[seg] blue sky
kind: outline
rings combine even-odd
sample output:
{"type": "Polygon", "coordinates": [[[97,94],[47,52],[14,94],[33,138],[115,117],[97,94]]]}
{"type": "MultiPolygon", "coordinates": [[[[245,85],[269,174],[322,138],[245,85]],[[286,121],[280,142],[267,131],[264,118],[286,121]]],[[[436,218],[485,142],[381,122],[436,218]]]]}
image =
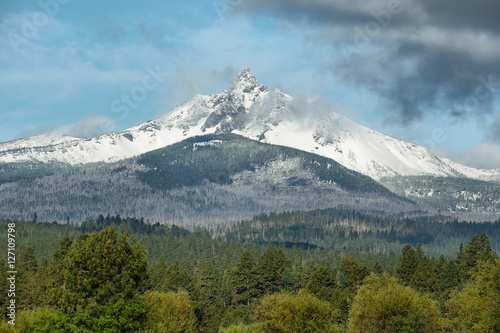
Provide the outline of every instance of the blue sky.
{"type": "Polygon", "coordinates": [[[434,152],[471,166],[489,168],[500,168],[500,104],[498,100],[499,65],[495,65],[500,47],[495,17],[489,20],[490,7],[476,9],[477,14],[467,14],[467,2],[458,1],[441,11],[429,0],[416,4],[406,0],[397,8],[390,7],[391,0],[346,1],[258,0],[176,1],[91,1],[61,0],[24,1],[4,0],[0,8],[0,142],[49,132],[83,137],[121,130],[162,115],[195,94],[217,93],[229,87],[232,79],[242,67],[248,66],[263,85],[280,88],[291,95],[307,95],[321,99],[357,122],[389,135],[426,146],[434,152]],[[146,79],[154,71],[155,80],[146,79]]]}

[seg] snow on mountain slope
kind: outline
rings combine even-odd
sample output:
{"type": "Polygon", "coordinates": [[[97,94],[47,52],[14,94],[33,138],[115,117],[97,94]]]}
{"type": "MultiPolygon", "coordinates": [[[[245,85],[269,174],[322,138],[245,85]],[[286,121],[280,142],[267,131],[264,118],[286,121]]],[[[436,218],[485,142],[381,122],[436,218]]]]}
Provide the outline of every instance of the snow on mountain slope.
{"type": "Polygon", "coordinates": [[[305,117],[296,113],[293,106],[294,99],[278,89],[270,90],[257,82],[255,77],[248,68],[243,68],[234,80],[230,88],[222,93],[208,96],[198,95],[158,119],[141,124],[121,132],[109,133],[89,139],[80,139],[69,137],[39,136],[0,144],[0,162],[15,162],[35,160],[43,162],[56,161],[74,164],[96,162],[110,162],[137,155],[178,142],[189,137],[211,133],[230,132],[264,142],[292,147],[331,158],[349,168],[378,180],[384,177],[416,175],[454,176],[488,180],[493,179],[500,180],[500,170],[483,170],[467,167],[432,154],[425,148],[387,136],[360,125],[338,114],[332,112],[327,115],[305,117]]]}

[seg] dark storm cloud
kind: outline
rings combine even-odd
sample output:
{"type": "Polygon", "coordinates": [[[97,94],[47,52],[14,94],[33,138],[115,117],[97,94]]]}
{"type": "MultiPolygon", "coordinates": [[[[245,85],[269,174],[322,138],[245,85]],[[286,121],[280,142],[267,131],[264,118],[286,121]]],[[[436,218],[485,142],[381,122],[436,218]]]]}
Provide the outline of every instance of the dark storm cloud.
{"type": "Polygon", "coordinates": [[[348,63],[344,61],[339,64],[333,64],[331,69],[334,74],[340,75],[355,86],[363,86],[374,92],[382,98],[382,109],[386,112],[385,116],[389,119],[397,120],[404,124],[420,119],[428,110],[437,109],[454,117],[466,117],[472,114],[488,114],[494,112],[492,96],[495,92],[496,84],[488,74],[499,69],[497,64],[479,62],[466,55],[451,51],[445,48],[419,45],[418,47],[411,46],[412,51],[404,50],[398,50],[391,52],[381,51],[379,55],[375,55],[371,57],[353,57],[348,63]],[[410,73],[405,70],[405,63],[408,59],[416,64],[410,73]],[[379,67],[378,71],[374,72],[366,69],[369,65],[379,67]],[[489,81],[494,86],[487,86],[489,81]]]}
{"type": "Polygon", "coordinates": [[[496,32],[500,31],[500,21],[497,16],[500,12],[500,2],[495,0],[481,0],[477,1],[463,0],[425,0],[420,2],[424,10],[429,16],[431,23],[456,28],[460,28],[467,27],[475,29],[482,29],[496,32]]]}
{"type": "Polygon", "coordinates": [[[272,15],[286,19],[302,31],[316,30],[317,39],[331,43],[339,56],[324,66],[334,75],[342,78],[356,86],[363,86],[381,97],[381,110],[389,110],[386,118],[406,124],[421,118],[427,112],[438,112],[454,117],[466,117],[478,114],[483,115],[500,111],[494,108],[493,98],[498,92],[500,77],[500,63],[497,58],[500,53],[500,21],[497,16],[500,11],[500,0],[469,1],[465,0],[362,0],[279,0],[275,1],[251,0],[242,9],[249,12],[272,15]]]}
{"type": "MultiPolygon", "coordinates": [[[[292,20],[303,19],[309,23],[323,25],[361,24],[373,19],[373,12],[382,8],[387,1],[373,0],[364,1],[356,0],[350,1],[342,0],[338,1],[322,0],[281,0],[275,1],[255,0],[251,0],[242,4],[240,9],[257,13],[267,13],[279,15],[292,20]]],[[[396,18],[397,22],[402,19],[396,18]]]]}
{"type": "Polygon", "coordinates": [[[390,8],[394,14],[390,24],[405,26],[413,24],[428,24],[458,28],[468,27],[475,29],[483,29],[491,31],[500,31],[500,21],[497,16],[500,11],[500,2],[496,0],[482,0],[476,1],[462,0],[336,0],[249,0],[242,3],[239,9],[261,13],[271,13],[290,18],[306,18],[313,22],[321,24],[353,24],[366,23],[379,13],[390,8]]]}

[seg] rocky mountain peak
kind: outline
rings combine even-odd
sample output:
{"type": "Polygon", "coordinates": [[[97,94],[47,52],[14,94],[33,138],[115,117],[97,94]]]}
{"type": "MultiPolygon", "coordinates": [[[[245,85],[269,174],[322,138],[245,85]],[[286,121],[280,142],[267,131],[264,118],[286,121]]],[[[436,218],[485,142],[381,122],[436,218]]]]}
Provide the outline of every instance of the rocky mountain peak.
{"type": "Polygon", "coordinates": [[[248,91],[253,90],[254,87],[258,85],[257,79],[256,78],[253,74],[248,67],[244,67],[234,79],[230,88],[230,92],[242,91],[246,90],[248,91]]]}
{"type": "Polygon", "coordinates": [[[263,91],[267,91],[267,88],[265,86],[258,84],[257,78],[253,74],[248,67],[244,67],[234,79],[229,90],[229,93],[234,96],[251,93],[251,94],[255,94],[263,91]]]}
{"type": "Polygon", "coordinates": [[[259,84],[256,78],[248,67],[244,67],[234,79],[229,89],[221,94],[217,95],[213,103],[213,111],[205,122],[205,128],[218,127],[218,131],[229,132],[235,129],[242,129],[251,117],[248,114],[255,102],[270,91],[263,85],[259,84]]]}

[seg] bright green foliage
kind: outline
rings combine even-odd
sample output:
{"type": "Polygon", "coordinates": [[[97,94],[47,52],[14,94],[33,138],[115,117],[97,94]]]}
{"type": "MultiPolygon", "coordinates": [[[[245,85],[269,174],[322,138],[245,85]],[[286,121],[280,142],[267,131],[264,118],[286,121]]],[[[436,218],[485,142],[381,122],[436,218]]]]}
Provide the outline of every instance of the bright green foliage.
{"type": "Polygon", "coordinates": [[[68,317],[58,310],[45,307],[39,307],[32,310],[26,310],[19,313],[18,316],[15,327],[17,332],[24,333],[42,333],[49,332],[54,333],[77,332],[83,332],[76,327],[70,324],[68,317]]]}
{"type": "Polygon", "coordinates": [[[265,296],[262,300],[256,311],[257,320],[262,323],[262,332],[297,333],[313,333],[330,332],[336,319],[338,318],[338,314],[328,302],[320,300],[311,294],[302,291],[297,294],[284,293],[265,296]]]}
{"type": "Polygon", "coordinates": [[[140,327],[147,311],[147,306],[138,296],[145,291],[148,286],[147,266],[144,248],[134,241],[129,242],[127,234],[123,234],[117,240],[117,231],[113,228],[109,228],[98,233],[94,232],[90,236],[81,238],[66,257],[67,269],[65,280],[66,289],[63,293],[63,299],[60,304],[65,312],[72,317],[72,322],[79,327],[85,327],[93,331],[122,332],[132,331],[140,327]]]}
{"type": "Polygon", "coordinates": [[[365,280],[365,284],[359,288],[358,293],[355,298],[350,312],[349,327],[349,332],[356,333],[375,332],[442,332],[445,326],[444,322],[440,317],[439,309],[436,303],[428,298],[421,295],[410,287],[403,286],[398,283],[397,279],[386,274],[380,276],[372,274],[365,280]]]}
{"type": "Polygon", "coordinates": [[[9,324],[5,319],[0,322],[0,333],[14,333],[15,331],[15,326],[9,324]]]}
{"type": "Polygon", "coordinates": [[[128,299],[120,299],[104,306],[96,304],[91,304],[85,309],[77,313],[74,320],[78,322],[78,327],[89,327],[94,332],[133,332],[142,327],[149,309],[147,304],[138,295],[128,299]]]}
{"type": "Polygon", "coordinates": [[[146,292],[143,297],[144,301],[149,305],[150,310],[147,316],[146,329],[142,332],[159,333],[186,333],[197,332],[196,328],[197,320],[194,312],[194,308],[186,292],[175,293],[171,292],[167,293],[151,292],[146,292]]]}
{"type": "Polygon", "coordinates": [[[231,279],[234,292],[233,301],[236,304],[244,304],[249,305],[252,300],[258,295],[258,291],[255,286],[257,277],[256,278],[255,266],[256,264],[253,256],[250,252],[246,251],[242,255],[240,261],[237,265],[237,267],[233,270],[231,279]]]}
{"type": "Polygon", "coordinates": [[[500,332],[500,260],[493,262],[489,260],[479,262],[477,271],[473,272],[471,278],[462,291],[455,294],[448,304],[451,311],[451,316],[455,319],[456,329],[461,332],[500,332]]]}
{"type": "Polygon", "coordinates": [[[259,324],[247,325],[242,324],[238,324],[236,325],[232,325],[226,328],[221,328],[218,333],[258,333],[263,332],[260,330],[260,326],[259,324]]]}
{"type": "MultiPolygon", "coordinates": [[[[498,317],[495,275],[475,273],[485,259],[489,263],[496,253],[490,251],[486,236],[475,236],[467,246],[462,246],[456,260],[443,256],[436,260],[429,258],[420,247],[414,248],[408,245],[403,252],[412,253],[415,260],[404,263],[408,256],[397,257],[390,247],[378,247],[380,254],[358,253],[356,259],[349,257],[341,261],[341,253],[326,246],[319,248],[290,237],[304,233],[301,237],[312,240],[321,238],[320,228],[322,223],[328,223],[330,232],[346,237],[345,230],[339,227],[326,210],[312,213],[296,213],[270,214],[267,218],[278,229],[292,221],[307,221],[311,216],[315,216],[311,223],[317,223],[317,229],[304,225],[304,229],[290,225],[290,230],[297,234],[281,234],[284,242],[277,243],[282,250],[278,250],[272,245],[262,245],[266,241],[247,241],[242,243],[218,240],[206,230],[198,229],[190,231],[179,227],[145,223],[141,220],[107,216],[88,223],[85,227],[95,231],[114,225],[118,229],[115,248],[121,231],[130,232],[148,248],[148,261],[155,263],[155,268],[150,271],[157,287],[169,286],[173,290],[186,296],[182,308],[189,309],[175,317],[164,315],[181,327],[185,320],[194,324],[188,328],[204,332],[228,331],[233,332],[262,332],[264,320],[256,322],[255,310],[269,291],[263,287],[262,280],[277,291],[297,292],[300,288],[327,302],[341,313],[340,324],[334,316],[332,331],[345,332],[349,312],[359,290],[363,290],[365,267],[375,268],[377,261],[381,265],[375,270],[391,272],[401,258],[399,273],[407,272],[407,286],[413,288],[413,293],[422,298],[418,291],[426,292],[421,308],[428,309],[428,297],[439,301],[441,309],[455,326],[447,328],[457,331],[498,331],[494,320],[498,317]],[[460,281],[460,268],[467,267],[470,262],[471,278],[460,281]],[[296,262],[292,268],[287,261],[296,262]],[[274,273],[283,269],[281,275],[274,273]]],[[[95,235],[83,235],[72,245],[71,239],[77,239],[83,229],[44,223],[35,224],[18,221],[19,243],[19,270],[33,271],[31,284],[21,283],[26,274],[18,274],[19,280],[17,300],[21,301],[23,292],[33,296],[24,309],[20,306],[15,327],[28,332],[93,332],[161,332],[163,315],[156,314],[152,304],[138,291],[130,298],[124,299],[122,294],[109,298],[102,297],[103,303],[97,301],[98,291],[86,294],[72,292],[64,276],[77,271],[78,265],[69,268],[64,258],[72,256],[76,258],[73,252],[92,240],[95,235]],[[21,256],[28,252],[25,262],[21,256]],[[144,319],[149,316],[147,326],[144,319]]],[[[352,213],[334,217],[390,231],[380,236],[398,242],[402,228],[418,226],[410,223],[397,226],[368,216],[356,215],[352,213]]],[[[420,316],[407,314],[408,304],[397,300],[393,313],[401,331],[431,331],[435,326],[416,327],[413,322],[434,317],[426,312],[420,316]]],[[[486,225],[454,224],[462,236],[469,230],[492,230],[492,240],[498,240],[496,224],[486,225]]],[[[91,267],[106,267],[108,255],[100,255],[106,247],[106,242],[92,246],[95,256],[82,256],[87,261],[93,257],[102,264],[91,267]]],[[[352,231],[350,236],[369,252],[376,246],[366,234],[357,236],[352,231]]],[[[427,252],[431,248],[426,236],[410,234],[404,238],[411,244],[423,243],[427,252]]],[[[407,295],[412,289],[407,288],[391,295],[391,288],[381,289],[380,300],[407,295]]],[[[259,232],[270,238],[270,228],[261,229],[264,216],[257,219],[259,232]]],[[[97,271],[88,269],[79,273],[89,282],[91,278],[87,273],[97,271]]],[[[385,307],[366,302],[368,311],[385,307]]],[[[447,245],[447,254],[451,254],[452,243],[464,240],[456,238],[447,245]]],[[[92,290],[112,288],[103,283],[92,290]]],[[[5,324],[0,333],[9,331],[10,325],[5,324]]],[[[443,242],[441,234],[434,242],[443,242]]],[[[380,323],[388,318],[378,316],[380,323]]],[[[396,330],[392,324],[386,331],[396,330]]],[[[107,267],[115,269],[114,262],[107,267]]],[[[0,280],[0,289],[5,289],[0,280]]],[[[344,254],[353,248],[346,248],[344,254]]]]}

